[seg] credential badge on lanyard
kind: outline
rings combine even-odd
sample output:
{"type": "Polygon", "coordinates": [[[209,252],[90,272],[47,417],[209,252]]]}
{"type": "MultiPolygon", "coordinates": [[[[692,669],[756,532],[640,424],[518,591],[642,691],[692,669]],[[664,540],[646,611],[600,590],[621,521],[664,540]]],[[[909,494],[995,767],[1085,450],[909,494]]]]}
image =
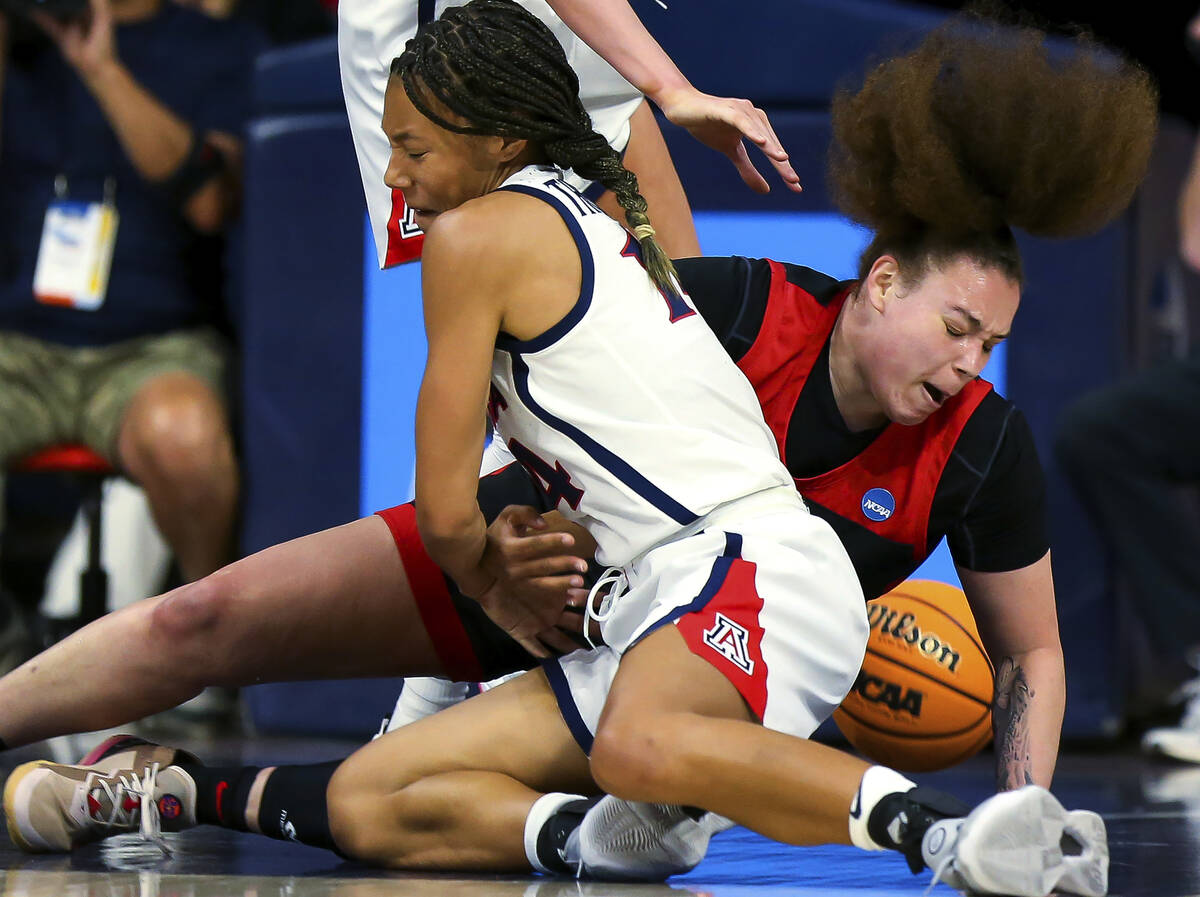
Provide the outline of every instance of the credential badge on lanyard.
{"type": "Polygon", "coordinates": [[[47,210],[35,269],[33,288],[36,299],[41,303],[92,311],[101,307],[105,299],[119,218],[114,202],[115,182],[111,177],[105,180],[103,202],[72,201],[67,198],[67,183],[64,174],[55,178],[55,196],[47,210]]]}

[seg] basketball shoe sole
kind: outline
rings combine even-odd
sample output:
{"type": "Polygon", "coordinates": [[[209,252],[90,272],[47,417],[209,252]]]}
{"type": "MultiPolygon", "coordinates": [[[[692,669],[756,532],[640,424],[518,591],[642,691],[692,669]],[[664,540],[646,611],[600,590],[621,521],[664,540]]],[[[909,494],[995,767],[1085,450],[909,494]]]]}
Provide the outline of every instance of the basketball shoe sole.
{"type": "Polygon", "coordinates": [[[1065,871],[1056,884],[1056,890],[1083,897],[1103,897],[1107,894],[1108,886],[1109,852],[1105,824],[1099,815],[1091,811],[1078,810],[1067,813],[1064,829],[1064,861],[1065,871]]]}

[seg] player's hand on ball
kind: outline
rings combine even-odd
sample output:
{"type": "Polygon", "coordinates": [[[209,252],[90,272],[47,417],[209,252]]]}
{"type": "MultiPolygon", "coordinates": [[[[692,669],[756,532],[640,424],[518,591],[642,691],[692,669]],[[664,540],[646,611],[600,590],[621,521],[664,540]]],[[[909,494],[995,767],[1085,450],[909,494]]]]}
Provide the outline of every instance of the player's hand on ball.
{"type": "MultiPolygon", "coordinates": [[[[573,595],[583,588],[587,560],[578,554],[576,534],[555,529],[534,507],[513,505],[504,509],[489,527],[482,565],[497,581],[477,600],[492,619],[536,657],[546,657],[553,653],[569,653],[580,646],[558,627],[560,623],[573,623],[578,615],[565,610],[573,595]]],[[[555,526],[573,526],[558,518],[555,526]]]]}

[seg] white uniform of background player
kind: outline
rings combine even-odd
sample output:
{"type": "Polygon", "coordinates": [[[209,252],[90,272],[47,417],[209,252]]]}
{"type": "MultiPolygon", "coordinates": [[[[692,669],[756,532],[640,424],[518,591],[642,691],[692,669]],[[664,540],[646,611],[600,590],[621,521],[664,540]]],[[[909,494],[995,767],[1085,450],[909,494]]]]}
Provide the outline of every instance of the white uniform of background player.
{"type": "MultiPolygon", "coordinates": [[[[391,60],[402,52],[407,41],[415,35],[419,23],[438,17],[444,9],[462,4],[463,0],[341,0],[338,5],[338,52],[342,86],[381,268],[419,256],[420,231],[411,220],[403,221],[403,198],[382,183],[390,152],[389,144],[381,129],[384,96],[391,60]]],[[[630,135],[630,119],[642,100],[642,94],[572,32],[543,0],[517,0],[547,24],[563,46],[568,60],[579,77],[581,98],[595,128],[619,152],[624,150],[630,135]]],[[[585,191],[591,183],[569,175],[574,185],[585,191]]]]}
{"type": "Polygon", "coordinates": [[[571,312],[535,340],[521,341],[500,334],[493,363],[490,410],[498,437],[540,482],[558,511],[586,528],[598,544],[597,560],[620,571],[597,616],[605,647],[572,653],[546,668],[572,730],[587,748],[620,654],[657,626],[675,623],[691,649],[727,676],[768,728],[807,737],[835,709],[854,682],[865,652],[868,630],[863,595],[848,555],[830,526],[809,514],[783,465],[749,384],[699,315],[680,296],[669,299],[652,285],[637,256],[637,243],[614,221],[565,183],[553,167],[528,166],[498,188],[534,196],[556,208],[580,251],[583,288],[571,312]]]}

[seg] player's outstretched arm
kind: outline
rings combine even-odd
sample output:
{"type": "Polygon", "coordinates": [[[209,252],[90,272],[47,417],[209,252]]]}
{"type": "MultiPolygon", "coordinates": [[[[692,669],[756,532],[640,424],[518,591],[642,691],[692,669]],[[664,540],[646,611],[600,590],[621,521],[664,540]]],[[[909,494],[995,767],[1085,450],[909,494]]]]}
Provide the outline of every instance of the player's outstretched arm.
{"type": "Polygon", "coordinates": [[[1042,559],[1027,567],[1009,572],[982,573],[959,568],[958,572],[983,639],[996,670],[993,724],[995,743],[997,790],[1008,790],[1032,783],[1049,788],[1055,769],[1065,703],[1065,671],[1056,614],[1049,551],[1042,559]]]}
{"type": "Polygon", "coordinates": [[[798,192],[801,188],[799,180],[765,113],[748,100],[710,96],[696,89],[648,32],[626,0],[547,0],[558,15],[575,33],[656,104],[673,124],[685,128],[702,143],[725,154],[732,162],[745,183],[756,192],[769,192],[769,186],[749,157],[743,139],[752,142],[767,156],[786,186],[798,192]]]}

